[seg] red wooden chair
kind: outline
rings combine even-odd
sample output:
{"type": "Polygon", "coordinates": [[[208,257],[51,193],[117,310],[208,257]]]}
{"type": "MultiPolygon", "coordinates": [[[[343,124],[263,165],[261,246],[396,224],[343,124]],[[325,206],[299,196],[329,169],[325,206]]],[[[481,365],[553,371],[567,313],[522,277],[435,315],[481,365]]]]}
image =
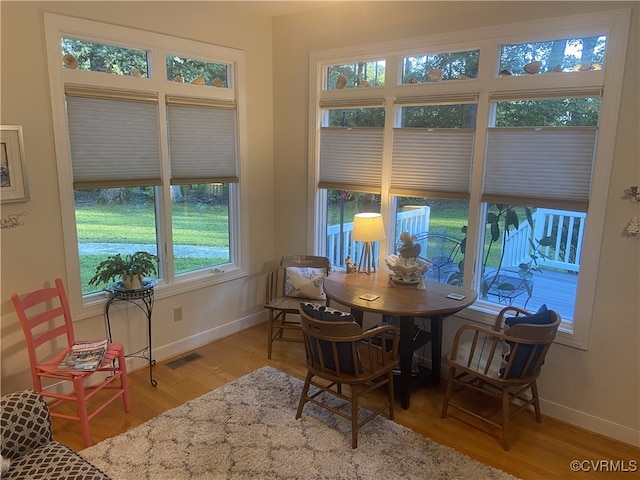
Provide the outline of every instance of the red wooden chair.
{"type": "Polygon", "coordinates": [[[130,403],[124,349],[121,343],[110,343],[102,365],[96,371],[58,371],[58,365],[62,360],[75,342],[72,320],[68,301],[62,281],[59,277],[55,282],[55,287],[44,288],[20,297],[16,294],[12,294],[12,301],[19,318],[25,335],[34,388],[42,397],[53,399],[49,406],[51,416],[80,422],[80,427],[85,447],[90,446],[89,421],[109,404],[122,396],[125,412],[130,412],[130,403]],[[73,390],[69,393],[57,393],[43,389],[43,379],[55,380],[58,385],[47,384],[47,388],[61,386],[59,391],[68,389],[69,381],[73,390]],[[77,415],[58,412],[56,408],[66,402],[75,402],[77,415]],[[100,394],[90,403],[93,411],[89,412],[88,401],[101,390],[111,390],[108,395],[100,394]],[[100,372],[106,372],[107,376],[97,381],[100,372]],[[91,378],[89,386],[84,383],[91,378]]]}

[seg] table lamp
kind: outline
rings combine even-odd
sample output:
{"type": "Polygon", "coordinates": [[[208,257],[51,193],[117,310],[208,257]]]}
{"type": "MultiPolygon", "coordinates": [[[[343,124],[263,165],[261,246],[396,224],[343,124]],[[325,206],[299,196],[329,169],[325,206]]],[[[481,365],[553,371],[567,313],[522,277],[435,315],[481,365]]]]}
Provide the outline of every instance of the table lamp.
{"type": "Polygon", "coordinates": [[[364,246],[360,256],[358,267],[358,271],[368,273],[375,272],[374,242],[385,239],[385,233],[382,215],[378,213],[359,213],[354,216],[354,221],[352,235],[352,240],[363,242],[364,246]]]}

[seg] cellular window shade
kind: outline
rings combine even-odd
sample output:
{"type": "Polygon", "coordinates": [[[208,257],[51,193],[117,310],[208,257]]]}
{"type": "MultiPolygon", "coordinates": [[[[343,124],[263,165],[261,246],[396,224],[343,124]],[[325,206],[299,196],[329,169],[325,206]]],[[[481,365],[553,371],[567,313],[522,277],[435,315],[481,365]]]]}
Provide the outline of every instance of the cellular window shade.
{"type": "Polygon", "coordinates": [[[381,193],[381,186],[383,147],[383,136],[384,132],[382,128],[363,128],[323,127],[321,131],[320,146],[320,161],[319,184],[320,188],[343,190],[353,190],[374,193],[381,193]]]}
{"type": "Polygon", "coordinates": [[[161,181],[158,108],[156,98],[129,96],[125,99],[119,98],[117,92],[109,92],[108,95],[86,91],[66,95],[70,150],[74,189],[158,185],[161,181]]]}
{"type": "Polygon", "coordinates": [[[563,99],[568,98],[592,98],[601,97],[604,90],[600,87],[571,87],[569,88],[563,88],[557,91],[539,90],[530,90],[498,92],[493,92],[489,94],[489,101],[494,102],[533,100],[563,99]]]}
{"type": "Polygon", "coordinates": [[[167,106],[171,178],[171,184],[220,183],[231,183],[238,182],[237,165],[237,145],[236,110],[232,108],[171,103],[167,106]]]}
{"type": "Polygon", "coordinates": [[[319,104],[320,108],[357,108],[380,107],[384,107],[385,103],[384,97],[374,97],[372,98],[356,98],[336,99],[338,98],[324,99],[320,100],[319,104]]]}
{"type": "Polygon", "coordinates": [[[483,200],[489,202],[514,203],[553,208],[562,208],[575,211],[587,211],[597,131],[596,127],[556,127],[554,128],[493,128],[488,130],[483,200]]]}
{"type": "Polygon", "coordinates": [[[436,95],[427,95],[423,96],[404,94],[400,94],[394,99],[394,104],[402,106],[409,105],[451,105],[460,104],[477,103],[479,98],[478,94],[472,93],[468,94],[464,93],[462,94],[436,95]]]}
{"type": "Polygon", "coordinates": [[[395,195],[418,196],[434,196],[465,199],[469,197],[474,138],[474,129],[434,129],[394,128],[391,170],[390,193],[395,195]]]}

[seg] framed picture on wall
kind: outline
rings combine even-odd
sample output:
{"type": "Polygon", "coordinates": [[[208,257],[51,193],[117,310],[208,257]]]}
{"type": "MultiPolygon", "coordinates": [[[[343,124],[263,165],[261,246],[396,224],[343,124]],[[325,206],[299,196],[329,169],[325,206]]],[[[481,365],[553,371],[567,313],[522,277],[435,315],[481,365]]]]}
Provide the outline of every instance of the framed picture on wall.
{"type": "Polygon", "coordinates": [[[24,148],[22,130],[22,126],[7,125],[9,126],[0,126],[0,157],[1,180],[0,185],[1,199],[1,203],[20,202],[29,200],[26,172],[26,167],[24,155],[24,148]]]}

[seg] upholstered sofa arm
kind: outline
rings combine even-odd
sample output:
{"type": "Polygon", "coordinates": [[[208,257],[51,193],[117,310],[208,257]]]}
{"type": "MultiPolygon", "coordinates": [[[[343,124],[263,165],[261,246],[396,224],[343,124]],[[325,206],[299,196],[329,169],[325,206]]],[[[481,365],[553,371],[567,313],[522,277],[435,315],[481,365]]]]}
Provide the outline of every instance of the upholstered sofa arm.
{"type": "Polygon", "coordinates": [[[0,401],[1,452],[3,458],[15,459],[40,446],[52,442],[51,424],[49,410],[43,398],[33,390],[26,390],[3,396],[0,401]]]}

